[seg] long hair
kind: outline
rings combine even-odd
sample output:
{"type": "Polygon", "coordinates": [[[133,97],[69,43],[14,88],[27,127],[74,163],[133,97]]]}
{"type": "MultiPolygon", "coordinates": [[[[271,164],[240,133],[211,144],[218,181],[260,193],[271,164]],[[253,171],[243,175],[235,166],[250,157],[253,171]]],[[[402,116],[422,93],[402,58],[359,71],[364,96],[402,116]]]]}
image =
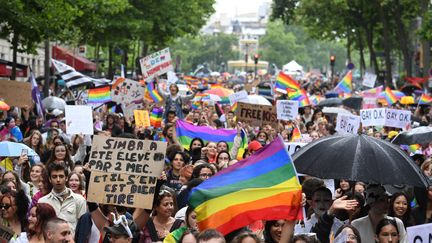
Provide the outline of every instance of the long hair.
{"type": "Polygon", "coordinates": [[[40,156],[42,156],[44,152],[43,140],[42,135],[39,130],[33,130],[30,135],[28,140],[23,143],[25,144],[31,148],[40,156]],[[39,136],[39,141],[35,148],[34,146],[33,148],[32,142],[32,138],[35,136],[39,136]]]}
{"type": "Polygon", "coordinates": [[[81,175],[76,172],[73,172],[69,173],[69,174],[67,178],[67,184],[69,188],[69,181],[72,176],[72,175],[76,175],[78,176],[79,184],[78,190],[82,191],[84,190],[84,186],[85,184],[84,179],[81,175]]]}
{"type": "Polygon", "coordinates": [[[29,234],[29,238],[37,234],[42,233],[42,228],[45,223],[49,220],[56,217],[57,216],[54,208],[50,205],[46,203],[37,203],[37,204],[32,207],[32,208],[36,207],[36,214],[37,220],[36,224],[33,229],[28,229],[29,234]]]}
{"type": "Polygon", "coordinates": [[[14,201],[16,205],[17,208],[16,215],[21,225],[21,228],[27,228],[28,224],[27,214],[29,203],[30,205],[29,199],[23,190],[12,191],[10,190],[3,193],[3,194],[0,198],[0,202],[2,202],[4,198],[8,198],[12,205],[12,201],[14,201]]]}
{"type": "Polygon", "coordinates": [[[405,227],[411,226],[411,221],[410,223],[411,217],[411,207],[407,194],[403,192],[397,192],[393,194],[390,200],[389,207],[388,216],[395,217],[397,217],[396,216],[393,205],[396,199],[400,196],[404,196],[407,202],[407,210],[401,219],[403,222],[405,227]]]}
{"type": "Polygon", "coordinates": [[[56,144],[52,150],[51,155],[51,156],[47,162],[46,165],[47,168],[57,160],[55,153],[56,148],[63,146],[65,148],[66,152],[64,160],[63,160],[64,162],[71,171],[73,168],[73,162],[71,158],[69,148],[64,144],[57,144],[57,146],[56,144]]]}

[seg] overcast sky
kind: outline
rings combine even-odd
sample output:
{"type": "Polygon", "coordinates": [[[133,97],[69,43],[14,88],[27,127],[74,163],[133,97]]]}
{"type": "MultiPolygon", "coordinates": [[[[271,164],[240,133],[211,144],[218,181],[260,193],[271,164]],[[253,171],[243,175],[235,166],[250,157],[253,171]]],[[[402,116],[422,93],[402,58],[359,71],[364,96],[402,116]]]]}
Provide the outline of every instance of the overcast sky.
{"type": "Polygon", "coordinates": [[[221,13],[227,13],[229,17],[234,17],[237,11],[237,14],[241,14],[254,12],[258,12],[258,9],[261,4],[262,3],[267,2],[271,2],[271,0],[216,0],[216,2],[214,5],[215,11],[216,11],[212,18],[216,16],[216,17],[220,16],[221,13]]]}

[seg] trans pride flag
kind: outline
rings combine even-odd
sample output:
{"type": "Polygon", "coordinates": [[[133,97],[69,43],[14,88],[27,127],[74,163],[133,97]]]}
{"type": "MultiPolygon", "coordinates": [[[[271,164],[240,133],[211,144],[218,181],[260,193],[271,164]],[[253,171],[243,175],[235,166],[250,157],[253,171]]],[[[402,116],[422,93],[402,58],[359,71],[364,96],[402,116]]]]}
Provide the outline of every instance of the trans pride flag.
{"type": "Polygon", "coordinates": [[[221,171],[202,183],[192,190],[189,199],[190,205],[194,207],[197,215],[197,219],[200,230],[213,228],[225,235],[235,230],[248,225],[258,220],[276,220],[280,219],[297,220],[302,219],[302,209],[301,204],[302,192],[292,160],[287,151],[281,138],[279,137],[272,142],[261,149],[246,159],[239,162],[221,171]]]}

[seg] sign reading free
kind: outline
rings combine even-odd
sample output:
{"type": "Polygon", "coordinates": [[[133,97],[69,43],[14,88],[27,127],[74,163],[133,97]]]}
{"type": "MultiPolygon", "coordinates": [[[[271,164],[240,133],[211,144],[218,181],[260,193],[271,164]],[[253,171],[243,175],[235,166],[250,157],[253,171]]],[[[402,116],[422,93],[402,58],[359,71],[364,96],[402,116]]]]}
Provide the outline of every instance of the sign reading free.
{"type": "Polygon", "coordinates": [[[375,109],[366,109],[360,110],[360,118],[363,126],[384,126],[400,128],[405,129],[411,121],[411,112],[406,110],[401,110],[382,108],[377,108],[375,109]]]}

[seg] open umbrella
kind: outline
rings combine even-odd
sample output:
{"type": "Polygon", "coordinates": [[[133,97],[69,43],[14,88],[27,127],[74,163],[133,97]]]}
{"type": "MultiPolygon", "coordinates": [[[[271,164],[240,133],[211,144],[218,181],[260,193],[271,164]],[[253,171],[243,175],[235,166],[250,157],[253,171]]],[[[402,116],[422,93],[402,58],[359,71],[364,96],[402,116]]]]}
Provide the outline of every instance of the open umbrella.
{"type": "Polygon", "coordinates": [[[58,97],[53,96],[49,96],[49,97],[43,99],[42,102],[43,107],[48,110],[49,110],[57,109],[65,111],[66,101],[58,97]]]}
{"type": "Polygon", "coordinates": [[[323,107],[328,106],[338,106],[342,105],[342,100],[339,98],[327,98],[327,99],[320,101],[318,105],[319,106],[323,107]]]}
{"type": "Polygon", "coordinates": [[[33,156],[36,155],[35,151],[26,145],[22,143],[18,143],[7,141],[2,141],[4,142],[0,142],[0,156],[5,157],[17,157],[21,155],[23,149],[26,149],[28,153],[29,156],[33,156]]]}
{"type": "Polygon", "coordinates": [[[7,103],[2,100],[0,100],[0,110],[7,111],[11,108],[10,107],[7,103]]]}
{"type": "Polygon", "coordinates": [[[363,97],[357,96],[352,96],[354,97],[350,97],[343,100],[342,103],[345,106],[356,110],[360,110],[362,107],[362,105],[363,97]]]}
{"type": "Polygon", "coordinates": [[[271,102],[264,97],[260,95],[248,95],[247,98],[240,100],[241,102],[250,104],[263,105],[272,105],[271,102]]]}
{"type": "Polygon", "coordinates": [[[411,130],[402,132],[395,137],[392,141],[393,144],[404,145],[419,144],[423,144],[432,142],[432,127],[425,126],[421,126],[411,130]]]}
{"type": "Polygon", "coordinates": [[[322,110],[323,113],[328,114],[352,114],[351,112],[343,108],[337,107],[324,107],[322,110]]]}
{"type": "Polygon", "coordinates": [[[317,177],[327,179],[345,179],[385,185],[394,185],[392,184],[426,187],[432,184],[408,155],[397,146],[386,141],[365,135],[335,135],[321,138],[307,145],[296,152],[292,157],[298,172],[317,177]]]}

